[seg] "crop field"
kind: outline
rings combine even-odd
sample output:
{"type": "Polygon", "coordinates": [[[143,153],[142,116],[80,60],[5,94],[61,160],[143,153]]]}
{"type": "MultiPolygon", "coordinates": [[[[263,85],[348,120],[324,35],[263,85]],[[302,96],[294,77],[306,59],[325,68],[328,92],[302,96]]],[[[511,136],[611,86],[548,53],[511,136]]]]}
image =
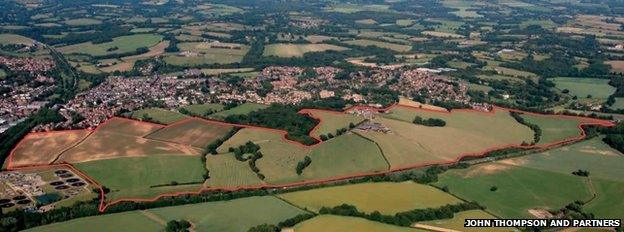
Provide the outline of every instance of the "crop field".
{"type": "Polygon", "coordinates": [[[389,9],[389,5],[368,4],[364,5],[358,4],[337,4],[323,9],[328,12],[347,13],[354,13],[364,11],[383,12],[390,11],[389,9]]]}
{"type": "Polygon", "coordinates": [[[133,136],[141,137],[160,129],[164,126],[150,123],[146,123],[134,120],[130,120],[123,118],[113,118],[100,125],[96,130],[100,132],[113,133],[117,133],[126,135],[133,136]]]}
{"type": "Polygon", "coordinates": [[[380,171],[388,169],[388,165],[384,159],[383,155],[377,146],[373,142],[354,134],[346,134],[327,141],[314,148],[309,155],[312,162],[303,172],[302,176],[306,178],[313,179],[328,177],[332,177],[362,172],[373,171],[380,171]]]}
{"type": "MultiPolygon", "coordinates": [[[[260,146],[260,151],[264,157],[256,161],[256,166],[260,169],[262,174],[266,176],[265,181],[271,183],[285,183],[302,179],[296,173],[296,166],[299,161],[302,161],[309,150],[300,146],[294,144],[290,142],[285,141],[282,134],[275,131],[251,128],[245,128],[240,130],[231,138],[225,142],[216,150],[220,153],[226,153],[230,147],[237,147],[249,141],[251,141],[260,146]]],[[[250,167],[243,167],[248,169],[250,167]]]]}
{"type": "Polygon", "coordinates": [[[435,208],[449,204],[453,204],[461,202],[460,200],[431,186],[418,184],[410,181],[397,183],[389,182],[367,183],[323,188],[287,193],[279,195],[279,197],[299,207],[318,212],[323,207],[332,207],[344,204],[348,204],[356,206],[358,210],[370,213],[377,211],[386,215],[393,215],[397,213],[416,209],[435,208]]]}
{"type": "Polygon", "coordinates": [[[145,137],[151,139],[170,142],[187,145],[203,149],[218,139],[226,135],[233,127],[231,126],[223,125],[215,123],[211,123],[204,120],[192,118],[178,123],[172,124],[145,137]]]}
{"type": "Polygon", "coordinates": [[[391,129],[392,133],[385,133],[369,131],[356,131],[360,134],[378,143],[392,167],[400,167],[407,164],[438,162],[455,160],[460,154],[481,152],[494,147],[508,145],[518,145],[525,141],[531,141],[534,133],[527,127],[518,123],[505,110],[496,110],[495,114],[491,115],[478,112],[472,112],[460,111],[449,113],[434,112],[401,107],[393,109],[385,116],[374,120],[391,129]],[[412,120],[418,115],[424,118],[438,118],[447,122],[445,127],[430,127],[413,124],[412,120]]]}
{"type": "Polygon", "coordinates": [[[591,98],[595,98],[606,99],[616,91],[616,88],[608,84],[610,80],[608,79],[584,78],[578,78],[560,77],[558,78],[553,78],[552,81],[556,84],[556,88],[563,90],[563,89],[567,89],[571,92],[569,94],[573,96],[577,96],[579,99],[586,98],[591,95],[591,98]]]}
{"type": "Polygon", "coordinates": [[[227,154],[209,155],[207,156],[206,167],[209,172],[209,179],[205,181],[205,186],[218,187],[247,186],[254,185],[258,185],[263,183],[251,169],[248,163],[239,161],[235,159],[233,153],[225,153],[227,154]]]}
{"type": "Polygon", "coordinates": [[[414,232],[425,231],[419,229],[404,227],[381,223],[361,218],[344,216],[328,215],[320,215],[298,224],[294,228],[294,232],[314,232],[318,231],[329,232],[342,232],[347,231],[370,232],[414,232]]]}
{"type": "Polygon", "coordinates": [[[216,113],[209,116],[210,118],[219,119],[223,119],[230,115],[234,115],[247,114],[251,112],[266,108],[269,106],[265,105],[254,103],[245,103],[243,104],[230,109],[219,112],[216,113]]]}
{"type": "Polygon", "coordinates": [[[187,66],[191,67],[206,64],[226,64],[240,62],[245,55],[250,50],[248,46],[239,44],[221,43],[190,42],[189,42],[177,44],[181,51],[188,51],[197,53],[196,55],[186,56],[181,56],[172,54],[163,58],[167,63],[178,66],[187,66]]]}
{"type": "MultiPolygon", "coordinates": [[[[483,231],[483,228],[468,228],[464,227],[465,219],[495,219],[495,217],[481,210],[471,210],[467,211],[463,211],[455,214],[452,219],[448,219],[428,221],[417,223],[420,224],[432,226],[459,231],[474,232],[483,231]]],[[[508,228],[488,228],[488,231],[509,231],[508,228]]]]}
{"type": "Polygon", "coordinates": [[[108,200],[131,197],[153,197],[158,194],[171,192],[182,189],[187,190],[196,190],[200,188],[204,180],[202,176],[205,172],[200,156],[151,156],[147,157],[129,157],[85,162],[73,164],[79,169],[96,180],[102,185],[112,190],[107,195],[108,200]],[[167,186],[156,187],[159,185],[171,185],[167,186]]]}
{"type": "MultiPolygon", "coordinates": [[[[622,73],[624,73],[624,60],[612,60],[610,61],[606,61],[605,63],[611,66],[613,72],[622,73]]],[[[0,41],[2,41],[1,38],[0,41]]]]}
{"type": "Polygon", "coordinates": [[[245,231],[249,228],[261,224],[276,224],[287,219],[306,212],[290,205],[274,197],[265,196],[263,197],[253,197],[224,201],[193,204],[119,213],[110,214],[81,218],[59,223],[34,228],[26,231],[49,231],[54,232],[59,231],[71,231],[77,228],[90,228],[94,231],[126,231],[130,232],[139,231],[164,231],[165,223],[171,220],[185,219],[191,221],[196,227],[196,231],[245,231]]]}
{"type": "Polygon", "coordinates": [[[411,50],[412,46],[400,44],[391,43],[378,41],[362,39],[358,40],[354,40],[348,41],[343,42],[346,44],[365,47],[368,46],[375,46],[392,50],[399,52],[406,52],[411,50]]]}
{"type": "Polygon", "coordinates": [[[149,121],[154,121],[163,124],[170,124],[181,120],[187,117],[187,116],[176,111],[162,109],[160,108],[150,108],[146,109],[143,109],[132,112],[131,118],[142,120],[149,121]],[[145,116],[147,116],[147,120],[146,120],[145,116]]]}
{"type": "Polygon", "coordinates": [[[63,23],[72,26],[85,26],[102,24],[102,21],[96,19],[88,18],[74,18],[76,19],[71,19],[63,21],[63,23]]]}
{"type": "Polygon", "coordinates": [[[523,77],[532,78],[537,77],[537,74],[536,74],[529,72],[514,69],[496,66],[497,65],[490,65],[490,62],[487,63],[489,64],[482,69],[485,70],[489,70],[496,71],[498,74],[503,75],[514,77],[523,77]]]}
{"type": "Polygon", "coordinates": [[[399,105],[414,107],[431,110],[446,111],[446,109],[442,107],[426,104],[425,104],[408,99],[409,98],[400,97],[399,100],[399,105]]]}
{"type": "Polygon", "coordinates": [[[189,105],[182,107],[184,109],[195,115],[205,116],[209,114],[209,113],[216,112],[223,110],[224,106],[220,104],[214,104],[211,103],[207,104],[201,104],[189,105]]]}
{"type": "Polygon", "coordinates": [[[597,193],[597,197],[585,205],[586,210],[595,214],[597,218],[616,218],[624,220],[624,201],[622,201],[622,197],[624,194],[624,184],[621,180],[617,181],[613,181],[604,179],[596,179],[592,178],[592,182],[595,189],[597,193]]]}
{"type": "Polygon", "coordinates": [[[304,54],[310,52],[321,52],[330,50],[333,51],[343,51],[348,49],[346,48],[329,44],[289,44],[283,43],[281,44],[274,44],[266,45],[263,55],[266,56],[289,57],[303,57],[304,54]]]}
{"type": "Polygon", "coordinates": [[[34,41],[34,40],[20,35],[12,34],[0,34],[0,44],[17,44],[32,45],[34,41]]]}
{"type": "Polygon", "coordinates": [[[561,141],[572,138],[580,136],[581,132],[578,126],[581,122],[587,121],[580,118],[576,119],[537,115],[533,114],[523,114],[520,116],[528,122],[539,126],[542,132],[541,138],[538,144],[546,144],[561,141]]]}
{"type": "Polygon", "coordinates": [[[349,128],[349,125],[352,124],[356,125],[365,119],[355,115],[338,112],[331,112],[320,110],[307,110],[308,114],[309,112],[313,118],[320,118],[320,124],[315,131],[314,130],[312,135],[317,137],[321,135],[326,135],[329,133],[336,135],[336,130],[343,128],[349,128]]]}
{"type": "Polygon", "coordinates": [[[123,36],[114,38],[112,42],[108,42],[100,44],[94,44],[90,42],[83,43],[66,46],[58,48],[57,49],[64,54],[86,54],[94,56],[100,56],[112,54],[118,54],[132,52],[141,47],[151,47],[161,42],[163,36],[152,34],[137,34],[133,35],[123,36]],[[108,49],[112,49],[116,47],[118,48],[111,51],[107,51],[108,49]]]}
{"type": "Polygon", "coordinates": [[[89,135],[90,132],[86,130],[77,130],[75,131],[31,134],[25,137],[23,141],[15,148],[11,165],[15,166],[39,164],[50,164],[58,157],[60,153],[76,144],[89,135]]]}

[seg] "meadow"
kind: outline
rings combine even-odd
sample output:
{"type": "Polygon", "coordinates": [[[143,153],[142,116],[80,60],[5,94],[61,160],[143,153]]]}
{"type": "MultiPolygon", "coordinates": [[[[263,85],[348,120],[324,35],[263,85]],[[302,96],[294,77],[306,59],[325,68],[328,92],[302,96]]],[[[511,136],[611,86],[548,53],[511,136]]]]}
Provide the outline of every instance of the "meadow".
{"type": "Polygon", "coordinates": [[[540,140],[538,144],[545,144],[562,141],[568,139],[574,138],[580,136],[581,132],[578,126],[581,123],[587,121],[580,118],[576,119],[570,118],[564,118],[555,116],[551,116],[530,114],[522,114],[521,117],[525,119],[529,123],[537,125],[541,130],[542,132],[540,140]]]}
{"type": "Polygon", "coordinates": [[[579,99],[591,97],[592,98],[606,99],[616,91],[616,88],[608,84],[610,80],[608,79],[584,78],[557,77],[552,79],[558,89],[562,90],[566,89],[569,90],[569,94],[573,96],[577,96],[579,99]]]}
{"type": "Polygon", "coordinates": [[[211,115],[209,115],[210,118],[219,119],[223,119],[230,115],[234,115],[247,114],[251,112],[266,108],[269,106],[255,103],[245,103],[238,106],[231,108],[227,110],[221,111],[211,115]]]}
{"type": "Polygon", "coordinates": [[[148,109],[143,109],[131,112],[131,117],[138,120],[153,121],[162,124],[170,124],[183,119],[187,117],[187,116],[176,111],[169,110],[158,108],[146,108],[148,109]]]}
{"type": "Polygon", "coordinates": [[[207,155],[206,164],[206,168],[209,172],[209,179],[205,181],[205,185],[211,187],[223,187],[246,186],[259,185],[263,183],[250,168],[248,163],[236,160],[234,157],[233,153],[225,153],[227,154],[207,155]]]}
{"type": "Polygon", "coordinates": [[[124,36],[113,38],[113,42],[109,42],[98,44],[94,44],[90,42],[76,44],[57,48],[62,54],[87,54],[93,56],[100,56],[133,52],[137,49],[143,47],[151,47],[161,42],[162,36],[154,34],[135,34],[133,35],[124,36]],[[106,51],[113,48],[113,51],[106,51]]]}
{"type": "Polygon", "coordinates": [[[412,46],[400,44],[391,43],[378,41],[362,39],[358,40],[343,41],[346,44],[364,47],[369,46],[375,46],[377,47],[389,49],[398,52],[407,52],[411,50],[412,46]]]}
{"type": "Polygon", "coordinates": [[[196,190],[200,188],[204,180],[203,175],[205,171],[200,156],[148,156],[146,157],[130,157],[75,163],[74,166],[96,180],[102,185],[112,190],[107,195],[107,200],[112,200],[120,198],[141,197],[147,198],[156,196],[158,194],[173,192],[179,190],[196,190]],[[172,185],[164,187],[155,187],[159,185],[172,185]],[[189,186],[184,183],[194,183],[189,186]]]}
{"type": "Polygon", "coordinates": [[[299,232],[317,232],[315,231],[334,232],[355,231],[362,232],[415,232],[426,231],[414,228],[402,227],[376,222],[361,218],[344,216],[328,215],[320,215],[298,224],[294,227],[294,231],[299,232]]]}
{"type": "Polygon", "coordinates": [[[146,138],[151,139],[170,142],[187,145],[199,148],[205,148],[210,144],[226,135],[233,127],[216,123],[213,123],[200,119],[194,118],[177,123],[171,125],[146,136],[146,138]]]}
{"type": "Polygon", "coordinates": [[[319,110],[307,110],[306,113],[308,113],[314,118],[320,119],[320,123],[317,128],[313,131],[312,136],[318,137],[321,135],[326,135],[330,133],[336,136],[336,130],[344,128],[349,128],[349,125],[352,124],[356,125],[365,119],[355,115],[339,112],[335,112],[319,110]]]}
{"type": "Polygon", "coordinates": [[[366,183],[340,186],[321,188],[287,193],[277,196],[288,202],[303,208],[317,212],[323,207],[331,207],[338,206],[342,204],[348,204],[356,206],[358,210],[369,213],[376,211],[386,215],[393,215],[396,213],[417,209],[436,208],[449,204],[453,204],[461,202],[460,200],[431,186],[418,184],[410,181],[397,183],[389,182],[366,183]]]}
{"type": "Polygon", "coordinates": [[[343,51],[348,49],[346,48],[329,44],[287,44],[284,43],[280,44],[272,44],[266,45],[264,51],[263,55],[265,56],[290,57],[303,57],[304,54],[310,52],[321,52],[330,50],[333,51],[343,51]]]}

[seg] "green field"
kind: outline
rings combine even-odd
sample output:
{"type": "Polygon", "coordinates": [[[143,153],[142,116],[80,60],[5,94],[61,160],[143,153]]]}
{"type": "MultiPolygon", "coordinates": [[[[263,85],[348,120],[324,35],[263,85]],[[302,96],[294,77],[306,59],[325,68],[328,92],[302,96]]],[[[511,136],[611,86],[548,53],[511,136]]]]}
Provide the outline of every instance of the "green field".
{"type": "Polygon", "coordinates": [[[34,40],[31,39],[26,37],[14,34],[0,34],[0,44],[20,44],[29,45],[33,44],[34,40]]]}
{"type": "Polygon", "coordinates": [[[245,45],[237,44],[222,43],[216,44],[217,43],[194,42],[188,42],[184,43],[180,43],[177,45],[180,51],[185,51],[194,52],[197,54],[190,56],[182,56],[175,54],[170,54],[164,57],[164,61],[172,65],[190,67],[208,64],[226,64],[240,62],[248,51],[249,47],[245,45]],[[214,46],[227,46],[238,47],[241,49],[236,49],[216,47],[214,46]]]}
{"type": "MultiPolygon", "coordinates": [[[[468,228],[464,227],[465,219],[495,219],[495,217],[481,210],[471,210],[467,211],[463,211],[455,214],[452,219],[447,219],[428,221],[422,222],[418,224],[428,225],[442,228],[468,232],[475,232],[482,231],[486,228],[468,228]]],[[[487,231],[511,231],[507,228],[487,228],[487,231]]]]}
{"type": "Polygon", "coordinates": [[[263,183],[250,168],[248,163],[239,161],[235,159],[233,153],[225,153],[227,154],[211,155],[207,155],[206,168],[208,169],[210,178],[206,180],[205,185],[213,187],[249,186],[254,185],[258,185],[263,183]]]}
{"type": "Polygon", "coordinates": [[[555,28],[558,25],[551,20],[550,19],[544,20],[529,19],[522,22],[521,22],[519,26],[522,28],[526,28],[529,26],[534,25],[538,25],[542,27],[542,28],[549,29],[555,28]]]}
{"type": "Polygon", "coordinates": [[[400,44],[391,43],[378,41],[362,39],[358,40],[354,40],[348,41],[343,42],[346,44],[365,47],[368,46],[375,46],[392,50],[399,52],[406,52],[411,50],[412,46],[400,44]]]}
{"type": "Polygon", "coordinates": [[[113,38],[113,41],[100,44],[94,44],[90,42],[83,43],[66,46],[58,48],[56,49],[65,54],[86,54],[94,56],[101,56],[113,54],[119,54],[132,52],[141,47],[151,47],[157,44],[162,40],[162,36],[154,34],[137,34],[133,35],[124,36],[113,38]],[[115,47],[119,48],[108,52],[107,49],[111,49],[115,47]]]}
{"type": "Polygon", "coordinates": [[[320,215],[298,224],[294,228],[294,232],[315,232],[319,231],[328,232],[342,232],[347,231],[370,232],[414,232],[425,231],[407,227],[401,227],[367,220],[362,218],[331,215],[320,215]]]}
{"type": "Polygon", "coordinates": [[[604,99],[607,98],[615,92],[616,88],[608,84],[610,80],[608,79],[584,78],[579,78],[560,77],[556,78],[552,78],[552,80],[555,84],[558,89],[562,90],[566,89],[570,91],[569,95],[576,96],[580,99],[585,98],[590,95],[594,98],[604,99]]]}
{"type": "Polygon", "coordinates": [[[568,139],[577,137],[581,135],[581,131],[578,127],[578,125],[585,120],[579,119],[580,120],[559,117],[547,116],[542,116],[531,114],[523,114],[521,117],[525,119],[529,123],[534,124],[539,126],[542,132],[541,138],[538,144],[545,144],[562,141],[568,139]]]}
{"type": "Polygon", "coordinates": [[[279,195],[279,197],[299,207],[318,212],[321,207],[331,207],[338,206],[342,204],[348,204],[356,206],[358,210],[369,213],[377,211],[385,215],[393,215],[399,212],[403,212],[416,209],[435,208],[449,204],[453,204],[461,202],[460,200],[431,186],[418,184],[411,182],[403,182],[399,183],[387,182],[380,182],[378,183],[366,183],[332,187],[322,188],[311,190],[293,192],[279,195]]]}
{"type": "Polygon", "coordinates": [[[71,19],[63,21],[63,23],[64,23],[71,26],[85,26],[102,24],[102,21],[96,19],[88,18],[74,18],[76,19],[71,19]]]}
{"type": "Polygon", "coordinates": [[[518,145],[525,141],[531,141],[534,133],[527,127],[518,123],[505,110],[497,110],[493,115],[476,112],[457,111],[450,114],[399,107],[393,109],[388,113],[373,120],[389,128],[391,133],[355,130],[356,132],[378,143],[387,159],[394,168],[409,164],[451,161],[456,159],[459,155],[467,153],[479,153],[491,148],[506,145],[518,145]],[[412,121],[417,114],[423,118],[438,118],[447,122],[445,127],[430,127],[413,124],[412,121]]]}
{"type": "Polygon", "coordinates": [[[174,124],[159,130],[145,137],[147,138],[162,141],[175,142],[173,143],[188,145],[202,149],[203,149],[217,140],[223,138],[234,127],[215,123],[210,123],[201,119],[192,118],[192,119],[177,123],[174,124]]]}
{"type": "Polygon", "coordinates": [[[131,117],[135,119],[144,120],[146,115],[149,120],[145,120],[164,124],[170,124],[174,122],[178,121],[187,117],[187,116],[176,111],[167,110],[159,108],[149,108],[133,111],[131,117]]]}
{"type": "Polygon", "coordinates": [[[243,104],[230,109],[219,112],[216,113],[209,116],[211,118],[219,119],[223,119],[230,115],[248,114],[248,113],[262,109],[266,108],[269,106],[260,104],[254,103],[245,103],[243,104]]]}
{"type": "Polygon", "coordinates": [[[190,189],[197,190],[203,181],[204,168],[201,160],[199,156],[151,156],[147,157],[137,157],[121,158],[93,161],[73,164],[78,168],[112,191],[106,196],[109,200],[127,197],[153,197],[157,194],[170,192],[181,189],[190,189]],[[175,181],[181,185],[170,187],[150,187],[150,186],[170,184],[175,181]],[[182,185],[182,183],[197,182],[193,185],[182,185]]]}
{"type": "Polygon", "coordinates": [[[308,150],[285,140],[282,134],[275,131],[251,128],[245,128],[238,131],[235,135],[220,146],[217,151],[220,153],[226,153],[230,147],[237,147],[249,141],[251,141],[260,146],[260,152],[265,156],[255,162],[257,166],[266,177],[265,181],[271,183],[286,183],[302,179],[296,173],[296,166],[299,161],[303,160],[305,155],[310,152],[308,150]]]}
{"type": "Polygon", "coordinates": [[[312,117],[320,119],[320,125],[318,125],[317,129],[313,132],[313,136],[327,135],[329,133],[336,135],[336,129],[347,128],[348,130],[350,123],[356,125],[364,120],[364,118],[355,115],[342,113],[338,112],[331,112],[319,110],[308,110],[312,115],[312,117]]]}
{"type": "Polygon", "coordinates": [[[187,219],[196,226],[195,231],[246,231],[251,227],[261,224],[276,224],[287,219],[306,212],[290,205],[274,197],[266,196],[245,198],[227,201],[211,202],[151,209],[142,211],[136,211],[81,218],[69,221],[34,228],[27,231],[74,231],[78,228],[90,228],[90,231],[129,231],[164,231],[165,223],[171,220],[187,219]]]}
{"type": "Polygon", "coordinates": [[[4,79],[2,78],[6,77],[7,74],[5,70],[1,69],[0,70],[0,79],[4,79]]]}
{"type": "Polygon", "coordinates": [[[306,178],[313,179],[338,176],[363,172],[372,171],[379,171],[386,170],[388,166],[380,150],[374,143],[355,134],[346,134],[327,141],[314,148],[309,155],[313,162],[304,170],[302,176],[306,178]]]}
{"type": "Polygon", "coordinates": [[[207,116],[210,112],[211,113],[217,112],[223,110],[224,106],[220,104],[202,104],[188,105],[181,108],[188,110],[191,113],[195,115],[203,116],[207,116]]]}
{"type": "Polygon", "coordinates": [[[347,48],[329,44],[271,44],[266,46],[263,55],[266,56],[289,57],[303,57],[304,54],[310,52],[321,52],[330,50],[333,51],[340,51],[347,50],[347,48]]]}

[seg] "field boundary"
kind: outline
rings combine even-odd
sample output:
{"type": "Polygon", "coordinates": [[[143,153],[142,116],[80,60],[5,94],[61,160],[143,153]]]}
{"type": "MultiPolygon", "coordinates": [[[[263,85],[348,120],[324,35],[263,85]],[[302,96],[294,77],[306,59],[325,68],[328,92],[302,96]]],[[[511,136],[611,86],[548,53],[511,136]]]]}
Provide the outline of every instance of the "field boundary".
{"type": "MultiPolygon", "coordinates": [[[[460,162],[462,159],[470,157],[482,157],[493,151],[512,148],[529,149],[546,149],[585,139],[587,135],[583,127],[592,125],[610,127],[615,126],[614,122],[606,120],[578,116],[574,116],[555,114],[547,114],[530,112],[496,106],[489,112],[480,111],[472,109],[457,109],[449,111],[434,110],[417,107],[401,105],[396,103],[385,108],[378,108],[367,106],[357,106],[349,107],[343,111],[325,110],[321,110],[337,113],[345,113],[351,110],[358,109],[366,109],[381,112],[385,112],[398,107],[411,109],[450,114],[454,112],[476,112],[485,115],[494,116],[497,110],[504,110],[521,113],[553,117],[564,118],[584,119],[589,122],[580,122],[577,126],[581,134],[575,137],[567,138],[563,140],[545,144],[533,145],[509,145],[494,147],[479,152],[465,153],[460,153],[455,159],[430,162],[415,163],[388,169],[383,171],[374,171],[355,173],[339,176],[317,179],[305,180],[283,184],[271,184],[263,183],[258,185],[242,186],[220,187],[203,187],[196,191],[185,191],[162,194],[151,198],[121,198],[111,202],[106,202],[103,186],[87,175],[68,163],[36,165],[12,166],[12,160],[15,150],[24,140],[19,142],[9,155],[6,170],[10,171],[14,170],[33,169],[59,166],[63,166],[69,168],[85,178],[100,191],[100,201],[98,209],[101,213],[105,212],[108,207],[124,202],[153,202],[166,197],[173,197],[185,195],[198,195],[206,192],[217,191],[232,191],[249,190],[272,189],[280,189],[323,184],[357,178],[382,175],[397,172],[436,165],[448,165],[460,162]]],[[[216,120],[212,120],[196,117],[190,117],[199,119],[211,123],[226,125],[244,128],[252,128],[266,130],[282,134],[282,139],[290,143],[306,148],[308,148],[320,145],[323,141],[317,143],[312,145],[305,145],[295,141],[289,140],[286,137],[288,131],[283,130],[252,125],[236,124],[216,120]]],[[[303,114],[312,109],[303,109],[298,112],[303,114]]],[[[322,122],[320,121],[310,132],[314,131],[322,122]]],[[[58,133],[63,131],[55,131],[53,132],[36,132],[39,133],[58,133]]],[[[138,122],[142,122],[137,120],[122,118],[124,119],[138,122]]],[[[93,130],[97,130],[104,122],[93,130]]],[[[155,124],[155,123],[144,122],[143,123],[155,124]]]]}

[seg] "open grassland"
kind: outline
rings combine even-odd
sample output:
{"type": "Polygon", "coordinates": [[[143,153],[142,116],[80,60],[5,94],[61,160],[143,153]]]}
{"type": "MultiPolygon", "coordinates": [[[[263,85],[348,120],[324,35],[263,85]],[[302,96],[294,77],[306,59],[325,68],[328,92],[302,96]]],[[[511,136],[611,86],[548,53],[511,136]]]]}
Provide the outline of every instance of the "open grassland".
{"type": "Polygon", "coordinates": [[[86,162],[75,164],[76,167],[112,191],[106,195],[108,200],[133,197],[153,197],[159,194],[173,192],[177,190],[195,190],[199,188],[204,181],[203,176],[205,171],[200,156],[151,156],[147,157],[133,157],[102,160],[86,162]],[[158,187],[156,185],[172,185],[158,187]],[[189,186],[184,183],[194,183],[189,186]]]}
{"type": "Polygon", "coordinates": [[[187,117],[187,116],[178,112],[159,108],[146,108],[148,109],[143,109],[132,112],[131,117],[135,119],[155,122],[163,124],[170,124],[177,121],[181,120],[187,117]]]}
{"type": "Polygon", "coordinates": [[[296,166],[298,162],[303,160],[305,156],[309,151],[301,146],[285,141],[282,134],[276,131],[267,130],[252,128],[245,128],[238,131],[235,135],[220,146],[217,151],[220,153],[226,153],[230,147],[237,147],[250,141],[260,146],[260,151],[264,157],[256,161],[256,165],[265,177],[265,181],[271,183],[284,183],[299,180],[300,178],[296,173],[296,166]]]}
{"type": "Polygon", "coordinates": [[[362,39],[358,40],[354,40],[348,41],[343,42],[346,44],[364,47],[369,46],[374,46],[382,48],[384,48],[392,50],[399,52],[406,52],[411,50],[412,46],[400,44],[391,43],[378,41],[362,39]]]}
{"type": "Polygon", "coordinates": [[[425,231],[418,229],[405,227],[401,227],[372,221],[363,218],[342,216],[330,215],[320,215],[298,224],[294,228],[294,232],[317,232],[315,231],[332,232],[357,231],[360,232],[414,232],[425,231]]]}
{"type": "Polygon", "coordinates": [[[60,153],[76,144],[86,137],[91,132],[86,130],[78,130],[74,131],[42,133],[31,134],[25,137],[14,150],[14,152],[11,165],[15,166],[41,164],[50,164],[57,158],[60,153]]]}
{"type": "Polygon", "coordinates": [[[258,185],[263,183],[251,169],[248,163],[239,161],[235,159],[233,153],[225,153],[227,154],[211,155],[207,155],[206,168],[208,169],[210,178],[204,184],[211,187],[222,187],[243,186],[258,185]]]}
{"type": "Polygon", "coordinates": [[[386,170],[388,166],[380,150],[373,142],[354,134],[346,134],[327,141],[314,148],[309,155],[312,162],[303,172],[302,176],[311,179],[340,176],[354,173],[386,170]]]}
{"type": "Polygon", "coordinates": [[[352,124],[356,125],[364,120],[364,118],[356,116],[356,115],[339,112],[333,112],[321,110],[307,110],[307,112],[311,114],[312,117],[320,119],[320,123],[317,128],[313,131],[312,135],[317,137],[321,135],[326,135],[329,133],[336,135],[336,130],[344,128],[349,128],[349,125],[352,124]]]}
{"type": "Polygon", "coordinates": [[[292,192],[279,195],[279,197],[299,207],[318,212],[323,207],[331,207],[338,206],[342,204],[348,204],[356,206],[359,210],[369,213],[376,211],[386,215],[393,215],[399,212],[403,212],[415,209],[435,208],[449,204],[453,204],[461,202],[460,200],[431,186],[418,184],[409,181],[407,182],[396,183],[390,182],[367,183],[341,186],[322,188],[311,190],[292,192]]]}
{"type": "Polygon", "coordinates": [[[12,34],[0,34],[0,44],[16,44],[31,45],[35,42],[34,40],[20,35],[12,34]]]}
{"type": "Polygon", "coordinates": [[[534,124],[540,127],[542,134],[540,139],[539,144],[545,144],[562,141],[568,139],[580,136],[581,132],[578,126],[580,123],[588,121],[581,118],[576,119],[570,118],[564,118],[555,116],[551,116],[531,114],[525,114],[520,115],[529,123],[534,124]]]}
{"type": "Polygon", "coordinates": [[[518,145],[525,141],[531,141],[534,133],[527,127],[518,123],[504,110],[498,110],[493,114],[488,114],[472,111],[457,111],[450,113],[428,111],[401,107],[392,109],[388,114],[373,120],[391,129],[390,133],[357,130],[358,133],[376,142],[381,148],[385,156],[390,163],[392,167],[400,167],[408,164],[438,162],[450,161],[454,160],[462,154],[482,152],[493,147],[509,145],[518,145]],[[417,114],[423,118],[438,118],[447,122],[445,127],[430,127],[413,124],[412,121],[417,114]]]}
{"type": "MultiPolygon", "coordinates": [[[[428,221],[417,223],[420,224],[427,225],[437,227],[459,231],[472,232],[484,231],[484,228],[468,228],[464,227],[465,219],[495,219],[495,217],[481,210],[469,210],[455,213],[453,219],[448,219],[428,221]]],[[[510,228],[488,228],[487,231],[510,231],[510,228]]]]}
{"type": "Polygon", "coordinates": [[[192,118],[178,123],[173,124],[147,136],[146,138],[188,145],[200,148],[205,148],[210,144],[226,135],[233,127],[209,122],[204,120],[192,118]]]}
{"type": "Polygon", "coordinates": [[[99,56],[132,52],[141,47],[151,47],[161,42],[162,36],[154,34],[136,34],[132,35],[124,36],[113,38],[113,41],[100,44],[94,44],[90,42],[83,43],[66,46],[58,48],[56,49],[65,54],[86,54],[94,56],[99,56]]]}
{"type": "Polygon", "coordinates": [[[224,106],[220,104],[213,104],[210,103],[206,104],[201,104],[189,105],[182,107],[184,109],[188,111],[194,115],[205,116],[209,115],[209,114],[223,110],[224,106]]]}
{"type": "Polygon", "coordinates": [[[251,227],[261,224],[276,224],[287,219],[306,212],[290,205],[274,197],[266,196],[245,198],[228,201],[211,202],[151,209],[147,210],[126,212],[81,218],[34,228],[27,231],[74,231],[78,228],[87,228],[91,231],[126,231],[130,232],[141,231],[164,231],[165,223],[171,220],[186,219],[193,223],[196,231],[245,231],[251,227]]]}
{"type": "Polygon", "coordinates": [[[558,78],[553,78],[552,81],[556,84],[556,88],[561,89],[561,90],[566,89],[570,91],[569,95],[576,96],[579,98],[587,98],[589,95],[592,98],[606,99],[616,91],[616,88],[608,84],[610,80],[608,79],[584,78],[578,78],[560,77],[558,78]]]}
{"type": "Polygon", "coordinates": [[[263,55],[265,56],[290,57],[303,57],[304,54],[310,52],[321,52],[330,50],[333,51],[343,51],[348,49],[346,48],[329,44],[288,44],[284,43],[282,44],[272,44],[265,46],[263,55]]]}
{"type": "Polygon", "coordinates": [[[146,123],[138,121],[121,118],[112,118],[107,121],[99,126],[97,130],[101,132],[114,133],[124,134],[125,135],[142,137],[157,130],[162,128],[163,126],[155,124],[150,123],[146,123]]]}
{"type": "Polygon", "coordinates": [[[254,103],[244,103],[244,104],[237,106],[233,108],[216,113],[209,116],[210,118],[219,119],[223,119],[230,115],[244,115],[249,113],[255,111],[269,107],[266,105],[254,103]]]}

